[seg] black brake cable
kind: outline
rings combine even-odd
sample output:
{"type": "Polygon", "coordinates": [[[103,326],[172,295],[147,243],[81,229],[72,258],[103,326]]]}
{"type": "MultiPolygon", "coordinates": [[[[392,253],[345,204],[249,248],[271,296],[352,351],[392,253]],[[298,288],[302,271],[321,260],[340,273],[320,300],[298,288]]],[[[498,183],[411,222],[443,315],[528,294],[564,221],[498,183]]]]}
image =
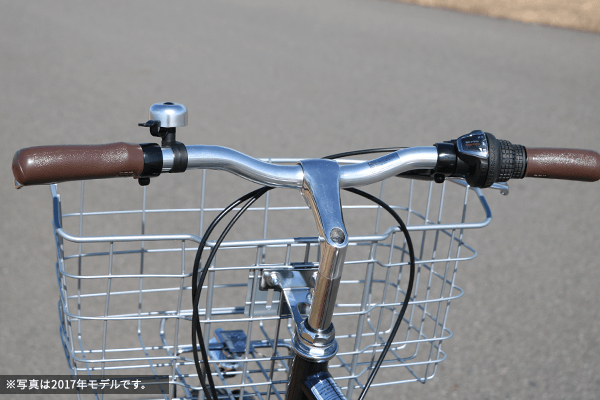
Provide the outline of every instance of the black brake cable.
{"type": "Polygon", "coordinates": [[[218,400],[218,395],[210,371],[210,367],[199,320],[199,315],[198,308],[202,287],[210,265],[220,245],[229,231],[241,216],[255,201],[272,188],[264,186],[239,198],[219,213],[208,227],[199,245],[194,262],[192,280],[193,315],[192,316],[192,349],[196,370],[203,390],[205,395],[208,400],[218,400]],[[236,214],[223,231],[210,253],[199,279],[198,274],[202,252],[210,235],[216,226],[227,214],[244,201],[248,201],[236,214]],[[199,362],[198,351],[198,344],[196,338],[199,343],[204,366],[206,371],[203,372],[199,362]],[[205,375],[208,379],[208,389],[204,380],[205,375]]]}
{"type": "Polygon", "coordinates": [[[414,283],[415,271],[415,256],[414,249],[410,235],[406,226],[397,213],[386,203],[374,196],[355,188],[345,188],[345,190],[366,198],[376,203],[390,213],[398,223],[400,228],[404,235],[406,240],[410,258],[410,273],[408,285],[403,303],[397,319],[388,339],[380,356],[371,372],[358,400],[363,400],[387,354],[396,335],[404,316],[409,303],[414,283]]]}
{"type": "Polygon", "coordinates": [[[407,147],[388,147],[386,148],[379,148],[359,150],[340,153],[323,157],[323,159],[334,159],[352,156],[369,154],[376,153],[389,152],[393,152],[407,147]]]}
{"type": "Polygon", "coordinates": [[[192,287],[192,302],[193,306],[192,325],[192,349],[195,365],[200,383],[207,399],[217,396],[212,379],[209,373],[209,386],[213,396],[212,397],[209,393],[205,383],[205,375],[200,366],[198,358],[196,336],[200,343],[203,362],[206,368],[210,370],[207,356],[201,329],[198,329],[199,325],[199,314],[196,318],[197,311],[196,292],[197,292],[196,283],[198,280],[198,272],[201,254],[210,234],[221,220],[233,209],[238,205],[249,198],[255,193],[253,192],[239,198],[219,213],[211,223],[205,232],[199,245],[194,262],[191,289],[192,287]]]}
{"type": "MultiPolygon", "coordinates": [[[[358,400],[363,400],[386,356],[396,335],[404,316],[409,303],[414,283],[415,271],[415,256],[414,249],[410,235],[406,226],[399,216],[389,205],[378,198],[356,188],[345,188],[346,191],[357,194],[374,202],[386,210],[397,222],[406,239],[410,260],[410,273],[408,285],[403,303],[397,319],[381,354],[369,376],[358,400]]],[[[322,157],[325,159],[333,159],[345,157],[383,152],[392,152],[407,147],[390,147],[386,148],[379,148],[353,151],[322,157]]]]}

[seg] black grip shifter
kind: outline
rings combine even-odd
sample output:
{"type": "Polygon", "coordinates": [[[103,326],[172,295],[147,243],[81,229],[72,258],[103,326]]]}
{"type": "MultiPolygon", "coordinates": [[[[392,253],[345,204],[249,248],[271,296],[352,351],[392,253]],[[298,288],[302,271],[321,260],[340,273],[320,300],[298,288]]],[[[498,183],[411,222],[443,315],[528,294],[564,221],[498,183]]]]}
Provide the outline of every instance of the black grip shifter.
{"type": "MultiPolygon", "coordinates": [[[[526,166],[526,153],[524,145],[512,144],[506,140],[497,140],[500,147],[500,169],[498,177],[495,180],[495,182],[505,182],[512,178],[521,179],[525,176],[526,166]]],[[[494,136],[488,133],[487,132],[488,139],[494,136]]]]}
{"type": "Polygon", "coordinates": [[[433,174],[437,181],[444,180],[439,178],[448,177],[464,177],[471,186],[482,188],[490,187],[494,182],[505,182],[512,178],[523,179],[526,169],[526,155],[525,148],[520,145],[513,145],[509,141],[496,139],[492,134],[477,130],[449,142],[435,144],[438,149],[438,166],[433,174]]]}

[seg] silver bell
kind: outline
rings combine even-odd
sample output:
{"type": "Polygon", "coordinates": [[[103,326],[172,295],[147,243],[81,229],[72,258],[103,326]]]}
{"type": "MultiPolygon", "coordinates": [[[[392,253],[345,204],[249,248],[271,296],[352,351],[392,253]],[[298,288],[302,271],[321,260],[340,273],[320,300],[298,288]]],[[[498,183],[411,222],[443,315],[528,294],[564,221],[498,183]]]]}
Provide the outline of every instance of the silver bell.
{"type": "Polygon", "coordinates": [[[160,128],[174,128],[187,126],[188,119],[187,108],[181,104],[170,102],[165,102],[161,103],[156,103],[151,106],[149,110],[149,120],[160,121],[160,128]]]}

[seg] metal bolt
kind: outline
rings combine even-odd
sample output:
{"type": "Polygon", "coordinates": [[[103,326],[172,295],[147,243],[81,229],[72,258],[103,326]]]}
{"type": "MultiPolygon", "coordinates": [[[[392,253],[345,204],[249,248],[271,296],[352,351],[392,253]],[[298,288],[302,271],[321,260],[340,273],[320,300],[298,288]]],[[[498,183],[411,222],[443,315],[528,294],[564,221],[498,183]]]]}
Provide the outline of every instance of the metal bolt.
{"type": "Polygon", "coordinates": [[[345,240],[345,235],[342,229],[335,227],[330,232],[330,237],[333,242],[339,244],[343,243],[345,240]]]}
{"type": "Polygon", "coordinates": [[[271,286],[279,286],[281,282],[281,276],[278,272],[274,271],[271,271],[267,277],[267,283],[271,286]]]}

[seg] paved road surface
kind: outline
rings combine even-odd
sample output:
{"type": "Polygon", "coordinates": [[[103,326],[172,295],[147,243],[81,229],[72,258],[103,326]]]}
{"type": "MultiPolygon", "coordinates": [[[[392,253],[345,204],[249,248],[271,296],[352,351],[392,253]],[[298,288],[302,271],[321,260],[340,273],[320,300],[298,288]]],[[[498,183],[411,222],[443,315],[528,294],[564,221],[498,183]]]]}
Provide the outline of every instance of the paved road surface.
{"type": "MultiPolygon", "coordinates": [[[[148,105],[167,99],[188,105],[190,126],[180,133],[183,142],[228,145],[254,156],[319,156],[351,149],[396,145],[427,145],[480,128],[517,143],[538,146],[590,147],[600,151],[600,35],[530,25],[382,1],[331,1],[323,2],[264,1],[178,2],[0,2],[0,120],[3,128],[2,165],[2,255],[0,287],[0,372],[5,373],[68,373],[57,333],[54,246],[50,227],[51,207],[48,187],[13,190],[9,164],[16,149],[33,145],[149,140],[136,124],[145,119],[148,105]]],[[[600,264],[598,260],[600,212],[599,184],[541,181],[515,181],[507,198],[493,191],[487,195],[495,216],[488,230],[473,232],[469,241],[481,254],[477,260],[461,267],[457,282],[467,294],[453,304],[449,324],[455,335],[447,344],[448,359],[441,364],[435,379],[425,385],[412,384],[386,390],[387,398],[556,399],[596,399],[600,390],[600,264]]]]}

